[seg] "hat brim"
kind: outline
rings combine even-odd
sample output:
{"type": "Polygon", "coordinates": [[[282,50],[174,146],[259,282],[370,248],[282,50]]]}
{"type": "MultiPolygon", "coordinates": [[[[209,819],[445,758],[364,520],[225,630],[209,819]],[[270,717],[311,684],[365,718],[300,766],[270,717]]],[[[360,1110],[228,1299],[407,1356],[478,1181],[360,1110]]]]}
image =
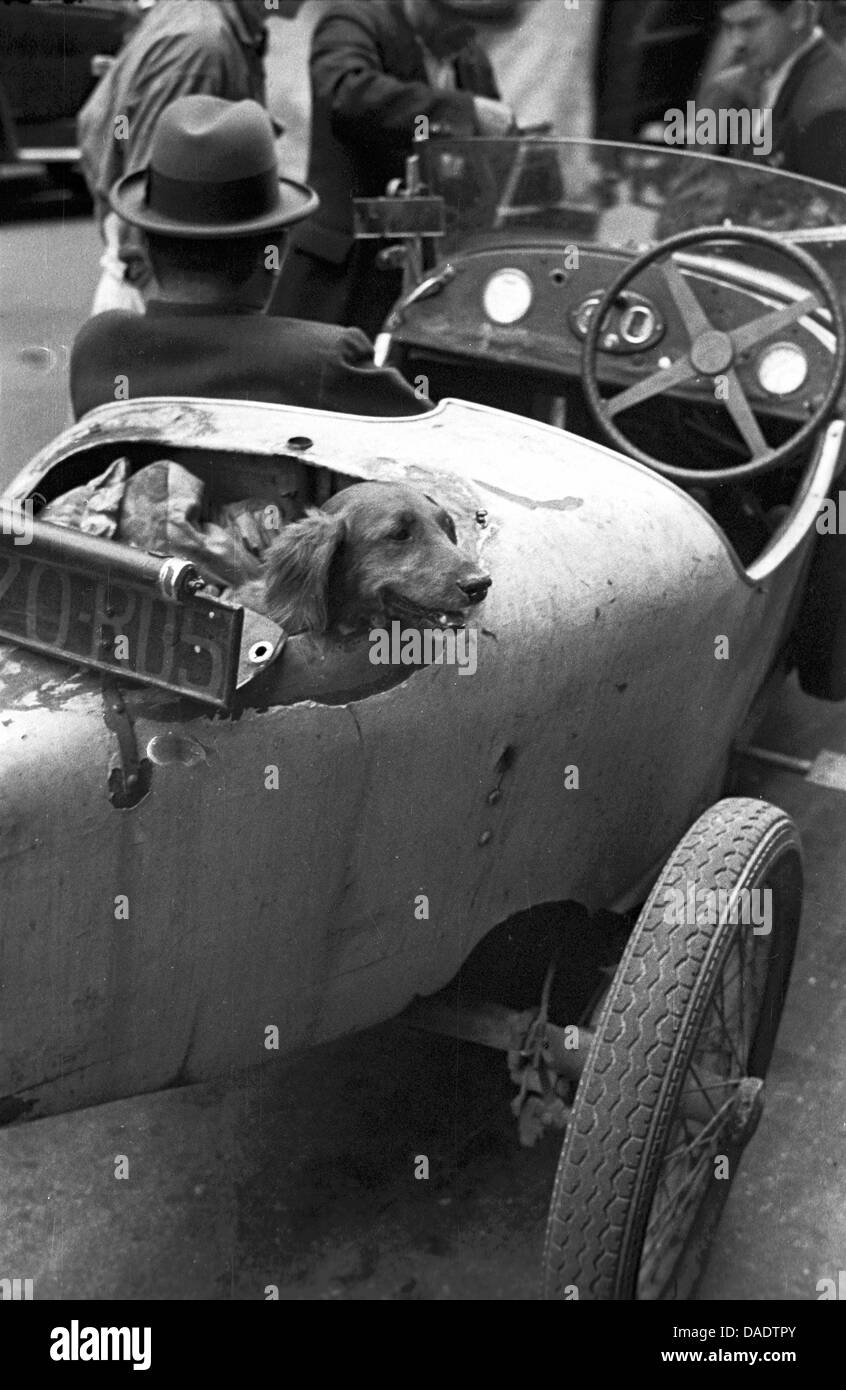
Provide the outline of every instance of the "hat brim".
{"type": "Polygon", "coordinates": [[[166,217],[153,211],[146,205],[147,171],[143,170],[122,177],[110,191],[109,202],[113,210],[125,221],[153,233],[196,240],[228,239],[250,236],[279,229],[299,222],[316,211],[321,200],[312,188],[285,178],[279,178],[279,199],[276,209],[255,218],[227,223],[191,223],[166,217]]]}

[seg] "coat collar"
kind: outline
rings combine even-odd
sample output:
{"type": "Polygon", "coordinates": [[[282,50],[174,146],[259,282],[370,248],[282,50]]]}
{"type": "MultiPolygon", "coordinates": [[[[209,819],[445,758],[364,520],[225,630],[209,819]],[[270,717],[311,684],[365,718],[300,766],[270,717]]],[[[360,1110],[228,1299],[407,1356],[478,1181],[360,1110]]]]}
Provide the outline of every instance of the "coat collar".
{"type": "Polygon", "coordinates": [[[146,315],[153,318],[170,317],[215,317],[235,315],[240,316],[249,315],[261,317],[263,310],[242,306],[227,306],[199,303],[193,303],[153,298],[146,302],[146,315]]]}
{"type": "Polygon", "coordinates": [[[779,90],[773,109],[773,123],[781,119],[794,100],[798,90],[810,72],[833,53],[838,52],[824,34],[820,33],[812,44],[800,53],[787,75],[779,90]]]}

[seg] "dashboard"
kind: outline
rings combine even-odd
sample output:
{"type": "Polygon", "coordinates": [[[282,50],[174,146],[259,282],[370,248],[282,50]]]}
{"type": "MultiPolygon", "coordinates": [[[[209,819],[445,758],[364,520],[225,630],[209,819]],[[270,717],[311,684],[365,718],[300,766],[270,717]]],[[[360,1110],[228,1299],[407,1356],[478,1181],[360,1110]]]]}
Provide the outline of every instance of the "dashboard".
{"type": "MultiPolygon", "coordinates": [[[[427,284],[404,310],[392,336],[392,361],[405,350],[447,363],[473,360],[533,372],[553,385],[555,378],[581,378],[581,355],[588,324],[603,292],[632,260],[630,255],[618,251],[570,246],[551,244],[467,248],[446,267],[436,267],[427,284]]],[[[659,267],[648,267],[613,304],[600,334],[597,367],[600,383],[624,388],[667,367],[690,350],[690,339],[659,267]]],[[[754,410],[792,420],[805,419],[822,400],[830,377],[834,339],[823,315],[793,323],[737,359],[736,370],[754,410]]],[[[711,255],[704,248],[702,254],[677,255],[676,259],[713,326],[727,332],[807,295],[809,286],[784,278],[785,261],[779,258],[780,272],[711,255]]],[[[671,392],[675,398],[714,402],[714,378],[701,376],[671,392]]]]}

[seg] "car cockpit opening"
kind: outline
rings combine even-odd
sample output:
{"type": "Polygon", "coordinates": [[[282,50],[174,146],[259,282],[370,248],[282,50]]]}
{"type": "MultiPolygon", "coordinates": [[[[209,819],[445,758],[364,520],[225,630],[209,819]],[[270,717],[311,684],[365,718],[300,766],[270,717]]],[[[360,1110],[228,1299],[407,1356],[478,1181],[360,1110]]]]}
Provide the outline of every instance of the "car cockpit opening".
{"type": "Polygon", "coordinates": [[[436,478],[406,480],[401,469],[374,468],[374,478],[341,473],[307,459],[313,439],[296,433],[271,457],[131,441],[109,446],[98,440],[57,463],[45,476],[37,498],[24,499],[38,541],[16,562],[11,556],[4,582],[18,619],[0,631],[42,652],[96,667],[115,678],[136,679],[232,713],[307,700],[336,704],[367,697],[402,683],[426,666],[454,666],[464,674],[477,668],[477,620],[492,582],[477,554],[478,517],[460,497],[441,495],[436,478]],[[456,503],[469,515],[456,519],[456,503]]]}

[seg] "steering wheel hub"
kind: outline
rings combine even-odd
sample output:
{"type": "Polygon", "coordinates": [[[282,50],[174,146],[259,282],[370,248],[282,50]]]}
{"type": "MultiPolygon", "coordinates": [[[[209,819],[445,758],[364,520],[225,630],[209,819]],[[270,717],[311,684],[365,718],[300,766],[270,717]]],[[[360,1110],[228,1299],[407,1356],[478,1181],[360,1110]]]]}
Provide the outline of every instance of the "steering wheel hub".
{"type": "Polygon", "coordinates": [[[703,331],[693,342],[690,351],[690,360],[696,371],[711,376],[726,372],[733,364],[734,354],[732,340],[728,334],[716,329],[703,331]]]}

